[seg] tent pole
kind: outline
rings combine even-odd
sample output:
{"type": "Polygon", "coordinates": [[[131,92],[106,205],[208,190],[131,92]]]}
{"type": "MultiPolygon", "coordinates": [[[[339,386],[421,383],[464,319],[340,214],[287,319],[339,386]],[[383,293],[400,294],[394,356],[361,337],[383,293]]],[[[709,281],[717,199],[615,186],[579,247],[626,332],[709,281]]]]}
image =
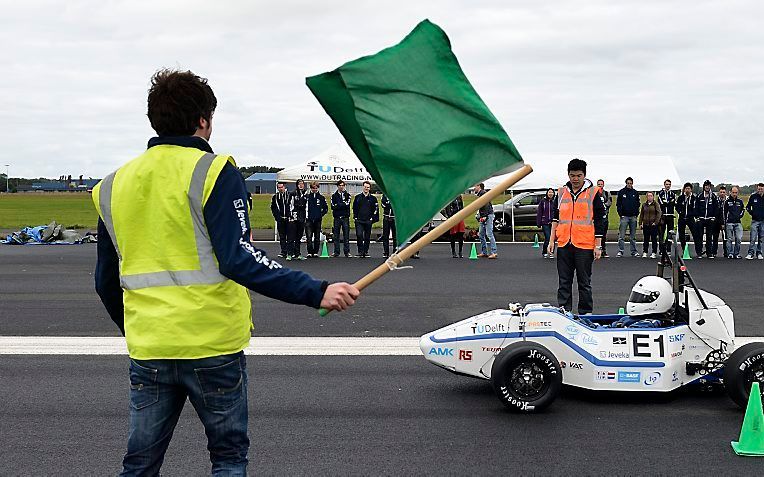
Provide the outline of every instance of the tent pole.
{"type": "MultiPolygon", "coordinates": [[[[513,202],[511,212],[512,232],[512,241],[514,242],[516,241],[515,236],[515,213],[514,215],[515,206],[513,202]]],[[[513,190],[510,190],[510,200],[514,197],[513,190]]]]}

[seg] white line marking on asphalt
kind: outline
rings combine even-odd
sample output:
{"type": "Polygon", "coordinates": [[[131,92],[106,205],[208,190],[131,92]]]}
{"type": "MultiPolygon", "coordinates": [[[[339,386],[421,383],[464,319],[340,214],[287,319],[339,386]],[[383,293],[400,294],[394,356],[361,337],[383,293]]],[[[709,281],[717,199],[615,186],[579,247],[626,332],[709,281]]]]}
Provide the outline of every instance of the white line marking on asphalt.
{"type": "MultiPolygon", "coordinates": [[[[253,337],[245,351],[245,355],[272,356],[276,355],[289,356],[420,356],[419,338],[415,337],[253,337]]],[[[38,336],[0,336],[0,355],[127,355],[127,348],[123,337],[60,337],[38,336]]],[[[764,337],[737,337],[736,342],[738,347],[754,341],[764,342],[764,337]]]]}
{"type": "MultiPolygon", "coordinates": [[[[345,355],[358,356],[420,356],[419,338],[413,337],[253,337],[244,353],[248,355],[335,356],[345,355]]],[[[0,336],[0,355],[127,355],[124,337],[60,337],[38,336],[0,336]]]]}

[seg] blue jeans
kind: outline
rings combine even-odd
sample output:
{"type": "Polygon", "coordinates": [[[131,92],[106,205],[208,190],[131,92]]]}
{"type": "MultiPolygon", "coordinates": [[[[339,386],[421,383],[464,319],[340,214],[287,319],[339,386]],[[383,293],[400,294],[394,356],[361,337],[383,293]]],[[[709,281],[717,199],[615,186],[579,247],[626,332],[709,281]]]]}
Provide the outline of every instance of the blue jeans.
{"type": "Polygon", "coordinates": [[[624,243],[626,228],[629,228],[631,252],[633,254],[637,254],[637,249],[635,237],[636,231],[637,218],[630,216],[620,217],[619,230],[619,238],[618,242],[619,252],[624,253],[624,243]]]}
{"type": "Polygon", "coordinates": [[[726,223],[726,229],[727,253],[732,255],[736,257],[740,254],[741,243],[743,235],[743,231],[742,224],[738,223],[726,223]]]}
{"type": "Polygon", "coordinates": [[[542,255],[547,254],[547,251],[550,240],[551,232],[551,224],[543,224],[541,227],[544,235],[544,239],[542,251],[541,250],[542,255]]]}
{"type": "Polygon", "coordinates": [[[187,397],[191,403],[205,428],[212,465],[212,476],[245,476],[249,443],[247,432],[248,419],[247,404],[247,380],[246,361],[242,351],[236,354],[197,359],[130,360],[130,426],[127,452],[124,458],[121,476],[158,475],[175,427],[187,397]]]}
{"type": "Polygon", "coordinates": [[[489,254],[489,249],[486,240],[486,236],[490,245],[490,254],[497,254],[497,248],[493,230],[494,214],[489,214],[484,222],[479,222],[479,237],[481,244],[481,254],[489,254]]]}
{"type": "Polygon", "coordinates": [[[750,242],[748,251],[748,255],[758,256],[757,255],[762,253],[762,242],[764,242],[764,221],[752,221],[750,231],[750,242]]]}

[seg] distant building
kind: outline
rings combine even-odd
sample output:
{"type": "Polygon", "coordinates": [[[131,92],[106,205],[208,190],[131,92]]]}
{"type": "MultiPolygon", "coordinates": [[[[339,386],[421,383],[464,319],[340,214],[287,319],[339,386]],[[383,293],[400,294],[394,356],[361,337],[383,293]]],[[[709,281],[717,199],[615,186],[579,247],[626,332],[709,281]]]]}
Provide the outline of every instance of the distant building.
{"type": "Polygon", "coordinates": [[[277,173],[254,173],[245,180],[246,187],[249,192],[253,194],[274,194],[276,191],[277,173]]]}
{"type": "Polygon", "coordinates": [[[68,179],[64,180],[40,182],[32,183],[30,190],[40,192],[87,192],[92,191],[93,187],[102,179],[83,179],[81,175],[79,179],[68,179]]]}

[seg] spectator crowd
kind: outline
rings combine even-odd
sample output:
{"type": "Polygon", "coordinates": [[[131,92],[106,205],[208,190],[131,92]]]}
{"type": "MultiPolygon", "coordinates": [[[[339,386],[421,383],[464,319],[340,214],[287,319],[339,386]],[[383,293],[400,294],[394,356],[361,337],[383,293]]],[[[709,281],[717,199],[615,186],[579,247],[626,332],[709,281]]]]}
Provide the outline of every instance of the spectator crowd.
{"type": "MultiPolygon", "coordinates": [[[[619,220],[617,257],[623,257],[627,252],[625,243],[628,237],[631,257],[655,258],[663,252],[669,231],[674,231],[682,247],[689,253],[688,242],[692,241],[696,258],[714,259],[720,254],[728,259],[743,259],[742,241],[743,237],[742,220],[746,213],[750,214],[751,222],[748,248],[744,258],[764,260],[762,245],[764,238],[764,183],[757,184],[755,193],[750,196],[745,204],[739,196],[739,186],[732,186],[728,191],[726,186],[719,186],[715,192],[711,181],[706,180],[699,191],[695,192],[691,183],[685,183],[680,193],[673,191],[671,180],[664,181],[664,187],[656,192],[647,192],[643,202],[633,185],[633,178],[628,177],[623,188],[618,191],[615,198],[615,204],[619,220]],[[636,240],[637,227],[642,231],[643,240],[640,254],[636,240]]],[[[537,224],[542,230],[545,237],[542,252],[545,258],[554,258],[553,254],[547,252],[551,225],[555,211],[558,206],[555,190],[550,188],[537,207],[537,224]]],[[[613,202],[611,195],[605,188],[605,182],[600,179],[597,183],[607,218],[613,202]]],[[[606,246],[606,233],[601,241],[602,257],[608,257],[606,246]]]]}
{"type": "MultiPolygon", "coordinates": [[[[663,252],[669,232],[673,231],[684,249],[689,252],[688,242],[693,242],[695,258],[714,259],[720,255],[729,259],[741,259],[745,255],[742,249],[743,231],[742,220],[746,213],[750,215],[751,221],[748,249],[744,258],[764,260],[762,245],[764,241],[764,183],[757,184],[756,191],[745,203],[739,196],[739,186],[714,188],[710,181],[706,180],[699,191],[695,191],[692,184],[686,183],[680,192],[672,190],[672,182],[667,179],[662,190],[646,192],[643,201],[629,176],[623,188],[613,195],[607,191],[603,179],[596,182],[607,218],[611,208],[615,204],[618,217],[618,249],[616,257],[630,256],[656,259],[663,252]],[[642,231],[641,253],[637,243],[637,229],[642,231]]],[[[356,256],[363,258],[370,257],[372,226],[381,220],[383,257],[388,257],[397,247],[395,213],[389,199],[383,195],[379,201],[371,192],[371,183],[364,182],[363,191],[353,196],[346,190],[344,181],[337,182],[335,191],[328,200],[319,191],[319,183],[311,182],[307,191],[303,180],[298,180],[294,191],[287,191],[284,182],[279,182],[271,203],[271,211],[275,221],[280,245],[279,256],[290,260],[304,260],[301,250],[302,238],[306,238],[306,257],[318,257],[321,251],[323,218],[332,210],[333,257],[351,257],[350,221],[352,216],[355,227],[356,256]]],[[[538,204],[536,222],[544,237],[542,253],[545,258],[555,258],[549,247],[551,227],[559,204],[557,191],[550,187],[538,204]]],[[[494,221],[493,207],[489,202],[476,213],[481,258],[497,259],[498,253],[493,229],[494,221]]],[[[453,258],[462,258],[466,225],[461,221],[448,233],[453,258]]],[[[465,207],[460,194],[440,212],[448,219],[465,207]]],[[[605,233],[601,237],[602,257],[608,257],[605,233]]],[[[486,193],[483,183],[472,188],[477,197],[486,193]]]]}

